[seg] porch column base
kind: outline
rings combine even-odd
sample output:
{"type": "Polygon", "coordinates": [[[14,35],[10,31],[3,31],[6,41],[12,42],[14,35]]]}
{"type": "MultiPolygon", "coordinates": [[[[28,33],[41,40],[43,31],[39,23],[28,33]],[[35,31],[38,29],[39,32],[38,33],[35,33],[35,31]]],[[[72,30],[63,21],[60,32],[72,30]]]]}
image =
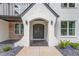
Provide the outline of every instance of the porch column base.
{"type": "Polygon", "coordinates": [[[23,37],[22,39],[14,44],[15,47],[20,46],[24,46],[29,47],[29,40],[28,40],[23,37]]]}
{"type": "Polygon", "coordinates": [[[55,38],[51,39],[49,39],[48,44],[50,46],[57,46],[58,44],[58,40],[55,38]]]}

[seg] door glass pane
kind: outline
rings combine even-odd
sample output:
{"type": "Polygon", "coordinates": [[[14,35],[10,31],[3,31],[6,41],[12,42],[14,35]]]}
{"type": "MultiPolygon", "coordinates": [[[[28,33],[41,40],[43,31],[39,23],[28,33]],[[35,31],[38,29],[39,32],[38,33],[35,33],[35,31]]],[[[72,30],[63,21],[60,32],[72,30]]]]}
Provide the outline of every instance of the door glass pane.
{"type": "Polygon", "coordinates": [[[69,35],[75,35],[75,29],[69,29],[69,35]]]}
{"type": "Polygon", "coordinates": [[[44,39],[44,25],[40,24],[36,24],[34,25],[33,26],[33,38],[36,39],[44,39]]]}
{"type": "Polygon", "coordinates": [[[24,27],[22,23],[21,26],[21,34],[24,34],[24,27]]]}
{"type": "Polygon", "coordinates": [[[70,21],[69,24],[69,28],[75,28],[75,21],[70,21]]]}
{"type": "Polygon", "coordinates": [[[15,33],[18,34],[19,34],[19,24],[15,24],[15,33]]]}
{"type": "Polygon", "coordinates": [[[67,29],[61,29],[61,35],[64,35],[62,36],[67,35],[67,29]]]}
{"type": "Polygon", "coordinates": [[[67,21],[62,21],[61,24],[61,28],[67,28],[67,21]]]}

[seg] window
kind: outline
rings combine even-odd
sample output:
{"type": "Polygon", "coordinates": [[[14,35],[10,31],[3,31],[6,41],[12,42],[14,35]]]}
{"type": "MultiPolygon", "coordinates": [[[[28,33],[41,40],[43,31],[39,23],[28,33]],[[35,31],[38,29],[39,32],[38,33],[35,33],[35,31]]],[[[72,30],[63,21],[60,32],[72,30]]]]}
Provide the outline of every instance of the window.
{"type": "Polygon", "coordinates": [[[75,3],[62,3],[61,6],[62,7],[70,8],[75,7],[75,3]]]}
{"type": "Polygon", "coordinates": [[[69,3],[69,7],[75,7],[75,3],[69,3]]]}
{"type": "Polygon", "coordinates": [[[67,22],[63,21],[62,23],[61,21],[61,35],[64,35],[62,36],[67,35],[67,22]]]}
{"type": "Polygon", "coordinates": [[[24,34],[24,28],[22,23],[21,26],[21,34],[24,34]]]}
{"type": "Polygon", "coordinates": [[[24,34],[24,29],[23,24],[15,24],[15,34],[24,34]]]}
{"type": "Polygon", "coordinates": [[[15,24],[15,33],[18,34],[19,34],[19,24],[15,24]]]}
{"type": "Polygon", "coordinates": [[[61,35],[64,36],[75,36],[75,21],[62,21],[61,24],[61,35]]]}
{"type": "Polygon", "coordinates": [[[15,4],[15,8],[18,8],[17,4],[16,6],[15,4]]]}

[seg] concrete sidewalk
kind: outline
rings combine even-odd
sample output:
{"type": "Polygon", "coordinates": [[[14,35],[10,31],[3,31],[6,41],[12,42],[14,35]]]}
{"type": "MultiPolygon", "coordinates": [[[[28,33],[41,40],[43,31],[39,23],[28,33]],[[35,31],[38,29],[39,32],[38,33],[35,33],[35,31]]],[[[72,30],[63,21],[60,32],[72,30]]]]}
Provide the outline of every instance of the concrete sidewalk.
{"type": "Polygon", "coordinates": [[[54,47],[47,47],[43,46],[45,47],[41,46],[43,47],[25,47],[15,56],[62,56],[62,54],[54,47]]]}

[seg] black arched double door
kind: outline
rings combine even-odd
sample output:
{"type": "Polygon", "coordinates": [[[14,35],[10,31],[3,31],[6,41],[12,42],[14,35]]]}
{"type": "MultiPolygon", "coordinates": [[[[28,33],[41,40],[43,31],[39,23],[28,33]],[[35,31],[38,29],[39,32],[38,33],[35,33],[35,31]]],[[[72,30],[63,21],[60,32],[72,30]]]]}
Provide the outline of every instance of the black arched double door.
{"type": "Polygon", "coordinates": [[[33,39],[44,39],[44,25],[42,24],[34,24],[33,27],[33,39]]]}

